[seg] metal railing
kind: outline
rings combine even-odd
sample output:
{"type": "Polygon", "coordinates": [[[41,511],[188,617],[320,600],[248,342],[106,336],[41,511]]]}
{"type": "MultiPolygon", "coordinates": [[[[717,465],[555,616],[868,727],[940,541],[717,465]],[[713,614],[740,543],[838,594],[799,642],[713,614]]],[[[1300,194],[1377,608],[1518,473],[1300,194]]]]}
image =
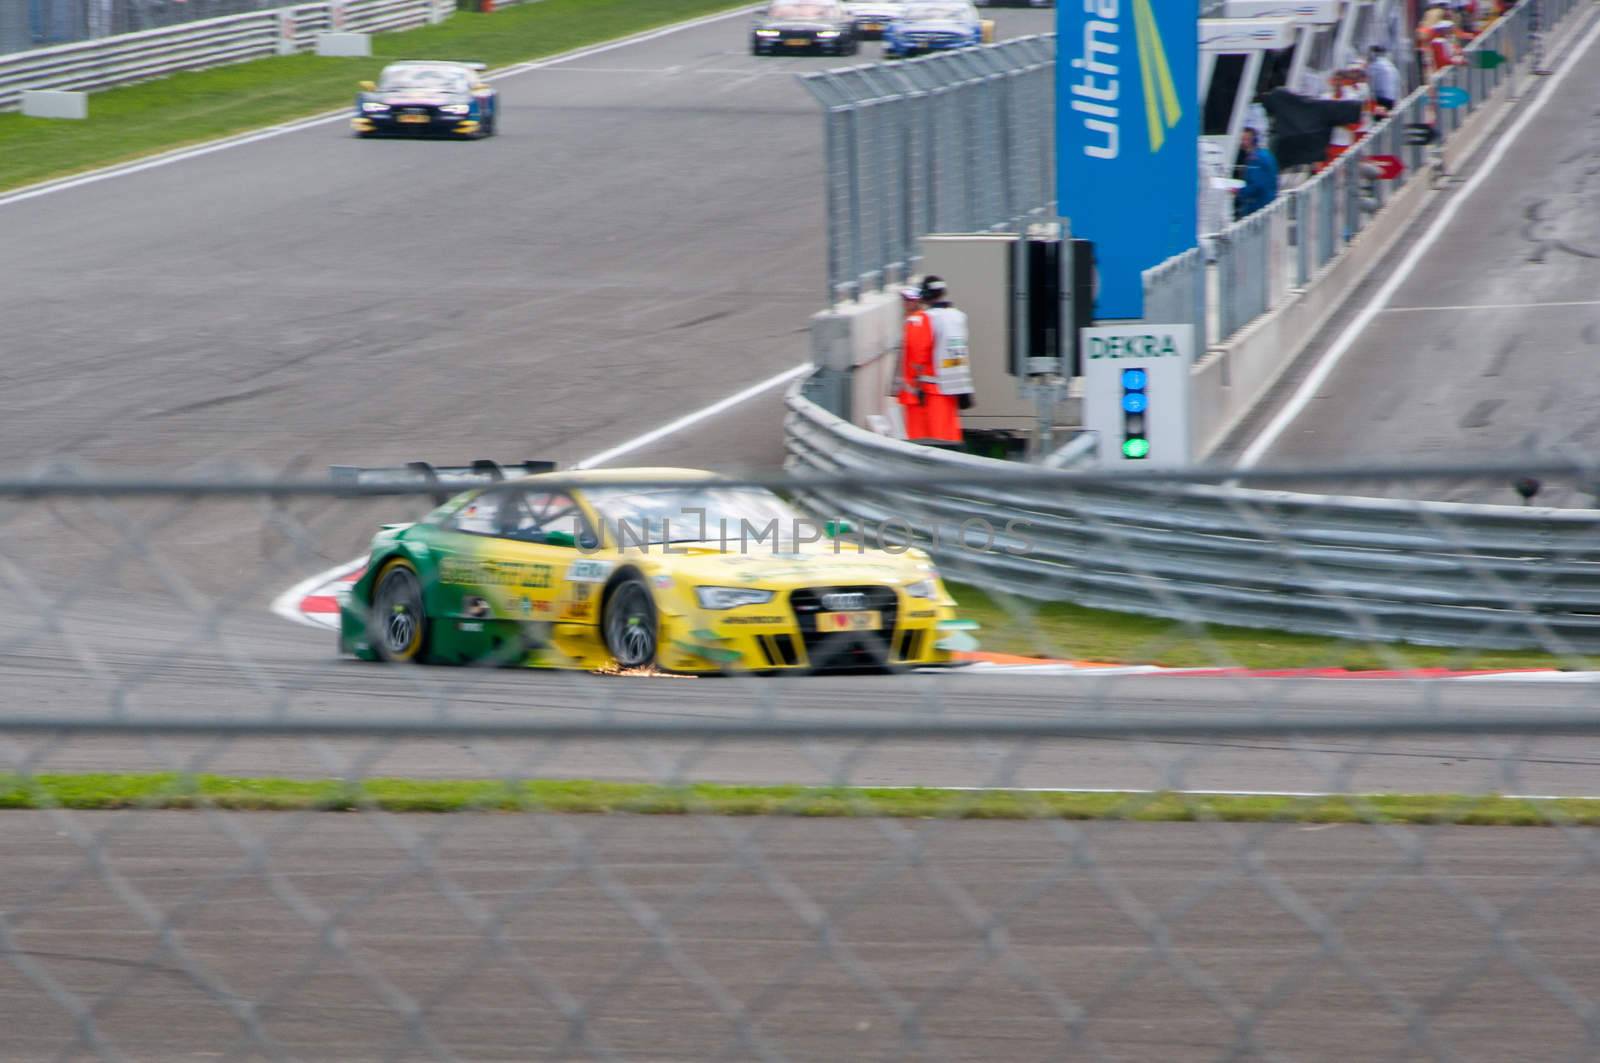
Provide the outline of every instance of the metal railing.
{"type": "Polygon", "coordinates": [[[1037,36],[894,63],[881,63],[801,76],[801,81],[825,109],[825,153],[829,304],[883,287],[916,271],[921,237],[933,232],[973,232],[1014,227],[1022,218],[1047,215],[1054,198],[1054,38],[1037,36]]]}
{"type": "Polygon", "coordinates": [[[1388,201],[1413,179],[1437,176],[1429,166],[1471,115],[1509,91],[1540,57],[1540,28],[1557,24],[1580,6],[1583,0],[1525,0],[1478,36],[1467,49],[1469,65],[1446,72],[1407,97],[1363,139],[1303,185],[1284,191],[1270,207],[1223,230],[1213,238],[1218,273],[1216,309],[1218,338],[1224,342],[1282,302],[1291,291],[1312,286],[1322,271],[1357,237],[1364,232],[1388,201]],[[1373,156],[1392,156],[1403,162],[1404,170],[1395,179],[1379,180],[1368,169],[1373,156]],[[1405,143],[1407,126],[1426,125],[1436,129],[1439,140],[1429,148],[1405,143]],[[1439,90],[1465,90],[1469,98],[1459,107],[1440,107],[1439,90]],[[1506,61],[1486,66],[1479,57],[1493,52],[1506,61]]]}
{"type": "MultiPolygon", "coordinates": [[[[909,524],[941,563],[964,579],[1032,598],[1176,619],[1375,640],[1456,646],[1600,648],[1600,510],[1441,503],[1235,488],[1199,482],[1095,482],[1076,485],[1041,478],[1039,488],[1027,487],[1028,467],[916,446],[855,427],[807,401],[797,388],[789,393],[786,440],[791,471],[861,477],[863,490],[804,489],[800,497],[817,516],[871,525],[909,524]],[[909,475],[1013,477],[993,486],[965,483],[941,489],[921,485],[872,487],[871,478],[909,475]],[[967,549],[979,529],[998,548],[967,549]]],[[[1079,453],[1087,457],[1092,443],[1084,436],[1079,453]]]]}
{"type": "Polygon", "coordinates": [[[293,5],[305,0],[20,0],[12,30],[0,38],[0,53],[80,41],[293,5]]]}
{"type": "MultiPolygon", "coordinates": [[[[1202,249],[1195,248],[1143,273],[1144,303],[1146,319],[1153,321],[1194,325],[1197,338],[1206,336],[1207,310],[1207,266],[1202,249]]],[[[1196,343],[1196,357],[1203,352],[1204,344],[1196,343]]]]}
{"type": "Polygon", "coordinates": [[[379,32],[414,28],[440,21],[456,9],[451,0],[319,0],[312,2],[56,46],[0,56],[0,111],[16,109],[26,89],[98,90],[176,73],[312,49],[317,32],[333,29],[360,32],[379,32]]]}

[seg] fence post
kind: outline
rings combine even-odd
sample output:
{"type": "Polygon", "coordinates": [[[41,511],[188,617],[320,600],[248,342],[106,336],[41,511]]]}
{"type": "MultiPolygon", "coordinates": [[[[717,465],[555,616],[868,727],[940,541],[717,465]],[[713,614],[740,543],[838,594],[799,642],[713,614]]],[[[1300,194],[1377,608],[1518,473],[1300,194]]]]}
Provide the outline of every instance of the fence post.
{"type": "Polygon", "coordinates": [[[858,144],[857,109],[856,105],[848,105],[843,110],[844,121],[848,190],[847,198],[850,229],[850,255],[848,288],[854,301],[860,301],[864,257],[861,202],[861,173],[858,144]]]}

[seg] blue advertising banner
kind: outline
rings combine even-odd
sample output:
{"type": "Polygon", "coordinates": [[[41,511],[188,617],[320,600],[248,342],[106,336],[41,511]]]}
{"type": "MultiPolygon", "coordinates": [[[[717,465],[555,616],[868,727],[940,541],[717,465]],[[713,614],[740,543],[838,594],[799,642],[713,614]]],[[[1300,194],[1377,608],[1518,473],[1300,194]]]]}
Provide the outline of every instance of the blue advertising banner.
{"type": "Polygon", "coordinates": [[[1095,316],[1100,320],[1142,318],[1142,272],[1197,244],[1199,176],[1198,0],[1058,0],[1057,151],[1060,213],[1071,220],[1073,236],[1093,240],[1101,278],[1095,316]]]}

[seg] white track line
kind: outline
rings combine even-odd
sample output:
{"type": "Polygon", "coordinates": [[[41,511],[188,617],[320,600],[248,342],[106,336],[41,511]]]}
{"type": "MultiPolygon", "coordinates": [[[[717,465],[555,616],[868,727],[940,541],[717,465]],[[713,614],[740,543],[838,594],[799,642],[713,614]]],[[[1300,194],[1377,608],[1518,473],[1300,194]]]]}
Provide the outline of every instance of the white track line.
{"type": "Polygon", "coordinates": [[[1580,307],[1590,307],[1600,305],[1600,300],[1585,300],[1581,301],[1564,301],[1465,305],[1449,306],[1407,306],[1386,308],[1383,313],[1451,312],[1485,310],[1530,309],[1580,307]]]}
{"type": "MultiPolygon", "coordinates": [[[[76,176],[32,185],[0,196],[0,207],[173,164],[346,119],[351,112],[347,107],[287,123],[242,133],[192,147],[178,149],[133,162],[115,165],[76,176]]],[[[494,81],[644,43],[686,30],[748,14],[754,8],[740,7],[731,10],[672,24],[599,45],[578,49],[552,57],[511,66],[486,75],[486,80],[494,81]]]]}
{"type": "MultiPolygon", "coordinates": [[[[810,368],[810,363],[802,363],[725,398],[575,464],[574,469],[592,468],[671,436],[749,400],[790,382],[800,376],[810,368]]],[[[299,624],[324,630],[330,625],[305,615],[299,607],[304,598],[365,564],[365,558],[358,558],[334,567],[303,580],[275,598],[270,607],[274,614],[299,624]]]]}
{"type": "Polygon", "coordinates": [[[1598,21],[1563,63],[1558,72],[1546,82],[1539,96],[1500,139],[1486,159],[1463,188],[1454,193],[1450,201],[1369,302],[1326,351],[1316,366],[1285,405],[1238,460],[1238,468],[1251,468],[1266,454],[1289,425],[1301,414],[1366,328],[1387,305],[1473,194],[1494,171],[1520,135],[1557,93],[1557,89],[1588,52],[1600,33],[1598,21]]]}
{"type": "Polygon", "coordinates": [[[807,362],[791,368],[705,407],[624,443],[579,462],[573,468],[588,469],[601,465],[673,435],[769,391],[795,380],[811,368],[811,364],[807,362]]]}

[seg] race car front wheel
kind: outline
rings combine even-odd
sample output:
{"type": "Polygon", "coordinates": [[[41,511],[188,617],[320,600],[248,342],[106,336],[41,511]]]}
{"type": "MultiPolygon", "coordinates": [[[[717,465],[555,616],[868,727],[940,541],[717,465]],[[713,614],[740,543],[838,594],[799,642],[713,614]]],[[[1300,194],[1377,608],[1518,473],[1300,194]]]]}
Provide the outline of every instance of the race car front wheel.
{"type": "Polygon", "coordinates": [[[606,601],[602,623],[607,648],[619,667],[627,669],[645,667],[653,663],[657,655],[658,627],[656,611],[649,589],[638,578],[630,578],[617,585],[606,601]]]}
{"type": "Polygon", "coordinates": [[[369,628],[372,642],[383,660],[390,662],[410,662],[420,659],[427,632],[427,622],[420,581],[414,568],[405,561],[396,560],[388,563],[379,575],[373,597],[372,619],[369,628]]]}

